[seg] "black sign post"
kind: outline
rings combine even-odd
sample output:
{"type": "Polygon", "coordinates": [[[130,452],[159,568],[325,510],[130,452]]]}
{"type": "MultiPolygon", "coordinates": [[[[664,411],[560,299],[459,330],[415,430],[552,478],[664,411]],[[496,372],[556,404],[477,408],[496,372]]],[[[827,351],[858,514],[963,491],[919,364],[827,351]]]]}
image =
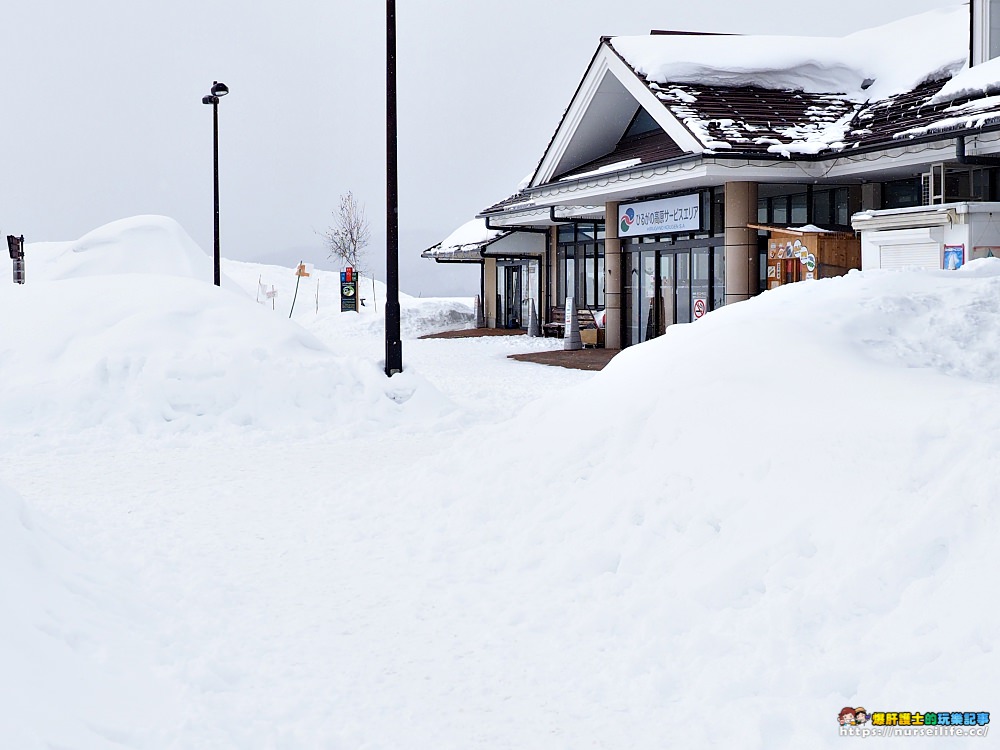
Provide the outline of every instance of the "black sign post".
{"type": "Polygon", "coordinates": [[[14,283],[21,284],[25,284],[24,255],[24,248],[23,250],[24,239],[23,235],[19,237],[8,235],[7,240],[10,256],[13,262],[13,277],[14,283]]]}
{"type": "Polygon", "coordinates": [[[357,278],[354,273],[354,269],[349,266],[346,270],[341,272],[341,312],[350,311],[358,312],[357,291],[357,278]]]}

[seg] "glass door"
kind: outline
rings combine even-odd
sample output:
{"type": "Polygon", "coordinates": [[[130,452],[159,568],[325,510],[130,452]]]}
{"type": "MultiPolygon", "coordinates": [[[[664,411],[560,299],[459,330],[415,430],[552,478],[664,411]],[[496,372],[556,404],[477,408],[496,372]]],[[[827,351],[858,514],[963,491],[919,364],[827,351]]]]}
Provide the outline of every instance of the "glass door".
{"type": "Polygon", "coordinates": [[[505,279],[503,304],[504,326],[509,329],[518,329],[522,327],[522,319],[521,315],[522,305],[522,267],[518,265],[509,265],[504,268],[505,279]]]}
{"type": "Polygon", "coordinates": [[[667,327],[674,324],[676,316],[675,304],[676,284],[675,255],[671,253],[661,253],[659,259],[659,306],[658,335],[663,335],[667,327]]]}
{"type": "Polygon", "coordinates": [[[641,256],[638,250],[623,253],[624,261],[625,323],[625,344],[628,346],[637,344],[641,342],[643,301],[641,278],[642,273],[641,256]]]}
{"type": "Polygon", "coordinates": [[[676,323],[689,323],[692,319],[691,257],[690,251],[679,251],[675,254],[676,262],[676,289],[675,293],[676,305],[676,323]]]}
{"type": "Polygon", "coordinates": [[[648,341],[656,336],[656,302],[657,254],[651,246],[650,249],[643,249],[640,253],[639,294],[641,306],[639,324],[641,341],[648,341]]]}

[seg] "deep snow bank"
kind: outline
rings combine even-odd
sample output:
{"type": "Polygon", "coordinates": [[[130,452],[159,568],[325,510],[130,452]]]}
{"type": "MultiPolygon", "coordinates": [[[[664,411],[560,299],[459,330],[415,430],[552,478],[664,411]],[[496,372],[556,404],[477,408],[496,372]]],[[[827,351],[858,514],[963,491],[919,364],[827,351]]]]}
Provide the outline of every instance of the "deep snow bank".
{"type": "Polygon", "coordinates": [[[134,432],[210,430],[217,426],[304,429],[350,429],[396,422],[407,414],[419,419],[441,416],[450,408],[434,389],[409,373],[387,381],[376,362],[340,359],[294,322],[264,310],[233,284],[236,293],[211,286],[211,261],[172,220],[161,217],[138,217],[104,226],[74,243],[47,243],[27,247],[28,282],[25,286],[0,285],[0,316],[6,323],[0,331],[0,421],[8,433],[74,430],[96,427],[134,432]]]}
{"type": "Polygon", "coordinates": [[[119,576],[80,556],[51,535],[44,522],[12,491],[0,484],[0,602],[4,603],[0,623],[0,734],[4,746],[26,750],[68,746],[82,750],[128,747],[169,747],[169,733],[185,722],[190,706],[186,703],[185,689],[173,680],[161,664],[151,635],[147,631],[152,612],[138,605],[136,599],[122,596],[130,588],[119,576]]]}
{"type": "Polygon", "coordinates": [[[620,354],[602,374],[557,398],[534,404],[516,419],[466,444],[490,444],[490,454],[464,470],[433,465],[410,485],[432,483],[441,500],[440,527],[462,530],[462,541],[428,541],[426,561],[447,553],[453,573],[434,609],[459,609],[470,580],[490,591],[488,643],[477,642],[474,627],[455,614],[433,620],[427,627],[454,633],[469,661],[485,665],[477,679],[546,707],[545,715],[531,713],[534,735],[557,731],[585,705],[602,707],[582,733],[597,745],[624,747],[831,747],[838,743],[836,713],[844,706],[864,706],[870,711],[982,711],[998,704],[1000,613],[986,582],[1000,565],[998,504],[1000,436],[1000,261],[985,261],[958,272],[854,273],[846,278],[796,284],[729,307],[620,354]],[[545,460],[534,460],[525,445],[536,444],[545,460]]]}

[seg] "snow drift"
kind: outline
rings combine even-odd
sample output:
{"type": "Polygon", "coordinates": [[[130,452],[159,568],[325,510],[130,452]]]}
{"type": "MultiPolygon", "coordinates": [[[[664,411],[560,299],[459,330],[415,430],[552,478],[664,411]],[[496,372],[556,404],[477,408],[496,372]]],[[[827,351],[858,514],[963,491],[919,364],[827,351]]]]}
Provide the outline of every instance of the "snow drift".
{"type": "Polygon", "coordinates": [[[4,609],[0,624],[0,663],[4,664],[0,681],[0,734],[6,747],[28,749],[58,747],[86,748],[139,747],[167,747],[169,727],[183,724],[189,710],[184,689],[170,677],[161,662],[149,629],[152,616],[121,576],[81,556],[52,535],[45,522],[8,488],[0,484],[0,598],[4,609]]]}
{"type": "Polygon", "coordinates": [[[226,282],[237,293],[212,286],[211,261],[173,221],[163,217],[137,217],[105,226],[72,243],[44,243],[27,247],[28,284],[0,286],[0,316],[6,322],[0,333],[0,420],[8,433],[102,428],[132,432],[210,430],[218,426],[332,430],[355,420],[373,424],[397,421],[403,412],[440,416],[449,408],[436,391],[409,373],[389,384],[376,363],[338,358],[299,325],[258,306],[233,282],[226,282]]]}

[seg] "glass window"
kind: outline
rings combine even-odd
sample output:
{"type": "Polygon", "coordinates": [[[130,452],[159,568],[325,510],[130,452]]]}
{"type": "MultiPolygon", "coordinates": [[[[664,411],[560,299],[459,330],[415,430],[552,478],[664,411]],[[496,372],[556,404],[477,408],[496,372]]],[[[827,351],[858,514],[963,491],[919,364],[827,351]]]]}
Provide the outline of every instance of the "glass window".
{"type": "Polygon", "coordinates": [[[563,305],[566,297],[566,252],[565,248],[561,248],[557,251],[556,274],[556,298],[552,301],[557,305],[563,305]]]}
{"type": "Polygon", "coordinates": [[[576,224],[577,234],[577,242],[595,239],[596,229],[595,224],[576,224]]]}
{"type": "Polygon", "coordinates": [[[583,303],[587,308],[594,309],[596,306],[596,291],[597,287],[596,266],[596,245],[586,245],[585,272],[584,277],[585,293],[583,303]]]}
{"type": "Polygon", "coordinates": [[[567,298],[571,297],[575,298],[576,290],[576,263],[571,251],[567,255],[565,265],[565,289],[558,302],[559,305],[564,305],[567,298]]]}
{"type": "Polygon", "coordinates": [[[836,224],[848,226],[850,222],[849,197],[849,188],[840,188],[835,191],[834,197],[835,203],[836,224]]]}
{"type": "Polygon", "coordinates": [[[688,323],[692,321],[691,258],[689,252],[684,251],[676,253],[676,323],[688,323]]]}
{"type": "Polygon", "coordinates": [[[772,223],[780,225],[787,225],[789,222],[788,200],[786,196],[772,198],[772,223]]]}
{"type": "Polygon", "coordinates": [[[558,244],[571,243],[575,241],[575,227],[571,224],[563,224],[558,227],[558,244]]]}
{"type": "Polygon", "coordinates": [[[717,247],[712,249],[713,257],[713,294],[712,309],[717,309],[725,305],[725,247],[717,247]]]}
{"type": "Polygon", "coordinates": [[[813,222],[821,225],[834,223],[831,208],[831,198],[830,191],[826,190],[813,192],[813,222]]]}
{"type": "Polygon", "coordinates": [[[596,305],[597,309],[603,309],[605,306],[605,275],[605,259],[602,245],[599,249],[597,261],[597,298],[596,305]]]}
{"type": "Polygon", "coordinates": [[[712,209],[712,218],[710,230],[714,235],[723,235],[725,230],[725,204],[724,191],[718,188],[713,190],[712,209]]]}
{"type": "Polygon", "coordinates": [[[707,313],[710,302],[710,252],[708,248],[695,248],[692,252],[692,272],[691,276],[692,298],[692,319],[695,319],[695,307],[700,301],[701,314],[707,313]]]}
{"type": "Polygon", "coordinates": [[[758,204],[757,219],[758,223],[765,224],[769,223],[768,200],[763,198],[758,200],[758,204]]]}
{"type": "Polygon", "coordinates": [[[791,205],[790,224],[796,224],[803,225],[808,222],[808,215],[807,194],[798,194],[791,196],[791,205]]]}
{"type": "Polygon", "coordinates": [[[660,130],[660,126],[656,121],[644,108],[640,107],[623,136],[622,140],[636,137],[660,130]]]}
{"type": "Polygon", "coordinates": [[[654,321],[655,315],[655,307],[656,253],[652,249],[641,251],[641,267],[639,276],[641,308],[639,322],[641,341],[646,341],[654,337],[655,333],[654,321]]]}
{"type": "Polygon", "coordinates": [[[660,257],[659,267],[660,291],[659,335],[665,333],[666,328],[675,323],[675,299],[676,289],[674,281],[674,254],[662,253],[660,257]]]}
{"type": "Polygon", "coordinates": [[[919,206],[922,202],[922,187],[919,178],[883,183],[883,197],[885,208],[901,208],[919,206]]]}

